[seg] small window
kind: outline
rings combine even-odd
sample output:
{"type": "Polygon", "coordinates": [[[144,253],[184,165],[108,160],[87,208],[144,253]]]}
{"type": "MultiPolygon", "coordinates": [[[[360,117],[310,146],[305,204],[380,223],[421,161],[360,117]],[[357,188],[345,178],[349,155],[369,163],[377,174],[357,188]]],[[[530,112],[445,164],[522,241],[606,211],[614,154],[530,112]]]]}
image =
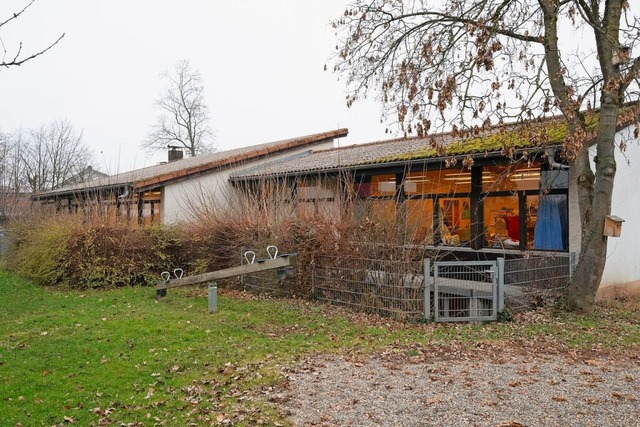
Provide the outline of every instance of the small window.
{"type": "Polygon", "coordinates": [[[396,189],[396,174],[384,174],[382,175],[375,175],[371,177],[370,196],[391,196],[395,195],[396,189]]]}
{"type": "Polygon", "coordinates": [[[493,197],[486,197],[484,200],[484,223],[486,243],[489,247],[514,249],[520,247],[520,223],[518,206],[519,202],[518,196],[497,196],[493,197]]]}
{"type": "Polygon", "coordinates": [[[411,172],[406,175],[404,186],[404,192],[408,195],[416,195],[420,194],[427,195],[447,195],[459,193],[469,193],[471,188],[471,174],[470,170],[452,169],[439,170],[422,172],[411,172]]]}
{"type": "Polygon", "coordinates": [[[482,182],[483,192],[515,191],[536,190],[540,189],[540,181],[541,175],[539,166],[515,165],[507,165],[505,166],[487,166],[483,168],[482,177],[482,182]]]}
{"type": "Polygon", "coordinates": [[[433,227],[433,199],[410,199],[406,201],[407,211],[407,220],[406,220],[408,235],[410,239],[413,243],[428,244],[434,244],[433,227]]]}

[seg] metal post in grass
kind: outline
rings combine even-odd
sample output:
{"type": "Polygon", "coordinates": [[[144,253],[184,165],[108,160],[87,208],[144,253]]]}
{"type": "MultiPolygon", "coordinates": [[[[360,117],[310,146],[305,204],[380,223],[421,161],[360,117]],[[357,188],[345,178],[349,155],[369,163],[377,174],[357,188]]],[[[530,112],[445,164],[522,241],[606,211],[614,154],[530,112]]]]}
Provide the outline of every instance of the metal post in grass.
{"type": "Polygon", "coordinates": [[[429,321],[431,316],[430,309],[430,294],[431,288],[430,283],[431,285],[430,274],[430,261],[427,257],[423,261],[424,290],[423,307],[424,317],[426,321],[429,321]]]}
{"type": "Polygon", "coordinates": [[[497,271],[494,273],[497,274],[497,287],[498,285],[497,294],[498,299],[497,304],[497,311],[500,312],[504,310],[504,289],[505,285],[504,283],[505,261],[505,257],[497,257],[497,271]]]}
{"type": "Polygon", "coordinates": [[[208,312],[213,313],[217,312],[218,307],[218,303],[217,286],[216,282],[210,282],[208,288],[208,312]]]}

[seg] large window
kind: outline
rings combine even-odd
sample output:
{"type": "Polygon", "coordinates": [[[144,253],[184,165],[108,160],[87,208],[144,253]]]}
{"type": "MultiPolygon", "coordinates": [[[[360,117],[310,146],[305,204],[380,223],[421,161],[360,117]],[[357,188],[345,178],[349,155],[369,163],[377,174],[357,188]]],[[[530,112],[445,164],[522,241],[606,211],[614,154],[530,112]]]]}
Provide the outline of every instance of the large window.
{"type": "Polygon", "coordinates": [[[409,242],[432,245],[470,245],[477,249],[484,247],[507,249],[553,250],[562,251],[568,248],[567,194],[568,172],[561,170],[548,170],[546,164],[536,163],[531,164],[497,163],[488,165],[475,165],[471,168],[431,169],[427,166],[424,171],[417,171],[376,174],[362,177],[354,186],[354,192],[367,202],[361,205],[370,218],[387,223],[396,223],[404,228],[409,242]]]}
{"type": "Polygon", "coordinates": [[[404,184],[404,192],[408,195],[415,195],[419,194],[426,195],[444,195],[460,193],[469,193],[471,186],[471,172],[467,170],[453,169],[439,169],[439,170],[420,172],[411,172],[406,174],[404,184]]]}
{"type": "Polygon", "coordinates": [[[407,210],[406,217],[407,226],[413,241],[418,243],[433,244],[461,245],[467,243],[470,239],[471,209],[468,195],[471,188],[471,174],[469,170],[453,169],[440,169],[406,173],[402,188],[406,199],[407,210]]]}
{"type": "Polygon", "coordinates": [[[300,214],[307,216],[314,216],[318,215],[325,216],[336,216],[340,214],[339,204],[335,196],[339,191],[337,181],[330,179],[321,179],[298,179],[296,182],[296,211],[300,214]]]}
{"type": "Polygon", "coordinates": [[[471,207],[469,198],[438,198],[439,212],[439,218],[440,236],[441,240],[444,244],[455,245],[466,243],[471,239],[471,207]]]}
{"type": "Polygon", "coordinates": [[[567,200],[568,172],[561,170],[547,170],[546,165],[507,165],[483,166],[482,171],[482,180],[483,226],[485,246],[508,249],[550,250],[563,251],[568,249],[568,219],[567,200]]]}
{"type": "Polygon", "coordinates": [[[433,219],[433,199],[410,199],[406,201],[406,221],[408,233],[410,240],[415,243],[430,244],[434,244],[433,219]]]}
{"type": "Polygon", "coordinates": [[[396,224],[396,218],[397,204],[396,195],[396,174],[380,174],[361,178],[354,183],[354,193],[366,201],[359,208],[359,216],[365,215],[375,221],[387,224],[396,224]]]}

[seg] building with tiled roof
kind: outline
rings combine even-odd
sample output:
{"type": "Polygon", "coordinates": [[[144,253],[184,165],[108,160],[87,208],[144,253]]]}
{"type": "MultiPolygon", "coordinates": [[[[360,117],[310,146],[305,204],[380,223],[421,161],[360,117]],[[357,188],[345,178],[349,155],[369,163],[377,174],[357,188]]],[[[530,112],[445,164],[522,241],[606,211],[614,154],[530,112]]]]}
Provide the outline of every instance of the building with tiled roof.
{"type": "MultiPolygon", "coordinates": [[[[341,205],[355,202],[354,212],[363,220],[396,224],[405,236],[405,242],[455,254],[456,259],[494,259],[498,256],[566,256],[579,251],[581,234],[575,177],[570,179],[571,168],[561,155],[567,129],[563,121],[552,118],[533,127],[513,125],[493,128],[465,138],[449,133],[420,138],[403,138],[335,148],[308,150],[291,159],[284,159],[238,170],[228,177],[236,187],[261,194],[262,188],[277,184],[288,188],[278,194],[291,195],[289,202],[303,215],[339,216],[346,211],[341,205]]],[[[624,233],[608,242],[609,256],[600,288],[632,284],[640,288],[640,265],[635,258],[635,242],[640,241],[639,198],[629,196],[637,193],[637,184],[640,180],[640,146],[635,134],[635,114],[627,114],[631,119],[620,124],[616,138],[617,145],[626,149],[616,151],[617,168],[611,213],[625,220],[624,233]]],[[[587,116],[588,131],[597,127],[598,115],[594,113],[587,116]]],[[[595,157],[595,147],[591,147],[591,158],[595,157]]]]}
{"type": "Polygon", "coordinates": [[[222,207],[227,202],[229,193],[233,191],[228,179],[228,175],[242,168],[297,155],[312,148],[320,149],[332,147],[335,139],[345,137],[348,133],[347,129],[336,130],[229,150],[215,152],[211,154],[179,159],[165,163],[71,185],[34,195],[33,199],[62,211],[80,211],[99,206],[101,210],[111,210],[117,215],[125,215],[132,218],[137,217],[141,222],[164,223],[188,219],[189,197],[200,197],[200,193],[205,190],[218,200],[222,207]]]}

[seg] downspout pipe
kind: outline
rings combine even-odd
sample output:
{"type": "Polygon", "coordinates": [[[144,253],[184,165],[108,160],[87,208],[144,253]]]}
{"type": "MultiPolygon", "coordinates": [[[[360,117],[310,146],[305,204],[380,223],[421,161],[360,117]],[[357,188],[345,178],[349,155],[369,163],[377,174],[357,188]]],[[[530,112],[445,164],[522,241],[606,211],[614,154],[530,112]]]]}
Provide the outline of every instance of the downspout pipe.
{"type": "Polygon", "coordinates": [[[569,170],[569,166],[559,163],[555,160],[556,149],[554,148],[548,148],[544,150],[544,152],[547,157],[547,159],[550,169],[567,170],[569,170]]]}

